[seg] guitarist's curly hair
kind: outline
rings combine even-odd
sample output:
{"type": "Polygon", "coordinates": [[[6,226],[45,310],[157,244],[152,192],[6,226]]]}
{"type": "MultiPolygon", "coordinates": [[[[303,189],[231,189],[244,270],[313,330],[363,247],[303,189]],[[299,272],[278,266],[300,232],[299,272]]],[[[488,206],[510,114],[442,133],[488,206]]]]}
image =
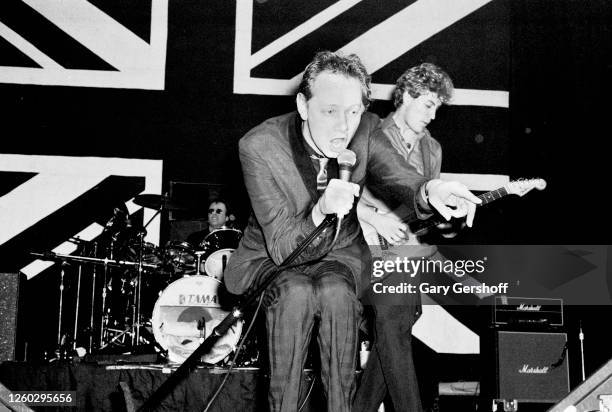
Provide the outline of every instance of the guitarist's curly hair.
{"type": "Polygon", "coordinates": [[[393,100],[396,108],[400,107],[403,102],[403,94],[406,90],[412,98],[416,98],[423,94],[430,92],[437,94],[442,103],[447,104],[452,98],[454,87],[449,75],[436,65],[429,63],[423,63],[409,69],[398,78],[393,94],[393,100]]]}

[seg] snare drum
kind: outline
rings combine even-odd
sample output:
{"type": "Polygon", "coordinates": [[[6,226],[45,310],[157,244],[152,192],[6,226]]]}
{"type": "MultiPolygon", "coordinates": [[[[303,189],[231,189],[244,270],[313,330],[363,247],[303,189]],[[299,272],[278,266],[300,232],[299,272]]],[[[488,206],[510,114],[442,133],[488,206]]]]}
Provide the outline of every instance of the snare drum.
{"type": "MultiPolygon", "coordinates": [[[[228,314],[219,292],[222,287],[219,281],[210,277],[197,275],[179,279],[170,284],[162,293],[154,306],[152,318],[152,326],[155,339],[164,349],[168,350],[168,357],[171,362],[182,363],[198,348],[200,344],[228,314]]],[[[242,330],[243,321],[240,320],[223,336],[217,341],[210,352],[201,358],[203,362],[214,364],[219,362],[236,349],[242,330]]]]}

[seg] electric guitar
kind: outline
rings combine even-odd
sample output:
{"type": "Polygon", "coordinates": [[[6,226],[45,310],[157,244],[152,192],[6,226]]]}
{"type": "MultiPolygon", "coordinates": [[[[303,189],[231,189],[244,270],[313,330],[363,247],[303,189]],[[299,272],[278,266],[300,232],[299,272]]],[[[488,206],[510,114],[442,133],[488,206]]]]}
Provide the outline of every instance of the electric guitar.
{"type": "MultiPolygon", "coordinates": [[[[477,197],[483,201],[477,206],[483,206],[497,200],[509,195],[516,195],[522,197],[533,189],[544,190],[547,184],[545,180],[540,178],[534,178],[532,179],[520,179],[511,181],[501,188],[482,194],[477,197]]],[[[401,221],[409,226],[406,234],[407,240],[401,243],[403,244],[416,245],[420,244],[417,238],[426,233],[432,228],[447,222],[443,217],[438,214],[424,220],[418,219],[413,212],[401,221]]],[[[376,232],[375,228],[366,222],[360,221],[364,235],[370,245],[378,246],[383,250],[388,249],[389,245],[386,239],[376,232]],[[373,244],[373,240],[377,237],[378,241],[373,244]]]]}

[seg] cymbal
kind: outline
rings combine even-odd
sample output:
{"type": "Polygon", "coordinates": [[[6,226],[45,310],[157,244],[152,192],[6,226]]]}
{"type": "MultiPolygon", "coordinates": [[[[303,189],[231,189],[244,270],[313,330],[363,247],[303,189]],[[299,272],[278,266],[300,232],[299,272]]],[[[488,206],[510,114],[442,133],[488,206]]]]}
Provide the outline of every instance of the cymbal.
{"type": "Polygon", "coordinates": [[[134,200],[135,204],[143,207],[157,210],[161,209],[168,210],[176,210],[174,211],[188,210],[189,208],[187,206],[180,204],[164,195],[152,194],[143,194],[135,196],[134,200]]]}

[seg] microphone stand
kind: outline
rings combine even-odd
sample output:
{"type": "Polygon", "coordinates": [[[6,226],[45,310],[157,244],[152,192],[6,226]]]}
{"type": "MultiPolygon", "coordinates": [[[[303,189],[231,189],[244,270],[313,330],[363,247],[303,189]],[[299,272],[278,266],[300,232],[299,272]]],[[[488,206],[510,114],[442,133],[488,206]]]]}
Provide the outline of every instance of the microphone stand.
{"type": "Polygon", "coordinates": [[[244,309],[256,302],[260,294],[266,290],[279,273],[288,268],[292,263],[313,240],[328,227],[333,226],[337,221],[336,215],[327,215],[323,221],[274,271],[270,273],[262,283],[251,293],[247,294],[242,304],[236,306],[232,310],[200,345],[181,365],[178,369],[167,378],[162,384],[143,404],[138,410],[140,412],[151,411],[175,388],[178,383],[197,367],[197,363],[203,355],[209,352],[220,337],[224,336],[233,324],[237,321],[242,318],[244,309]]]}

